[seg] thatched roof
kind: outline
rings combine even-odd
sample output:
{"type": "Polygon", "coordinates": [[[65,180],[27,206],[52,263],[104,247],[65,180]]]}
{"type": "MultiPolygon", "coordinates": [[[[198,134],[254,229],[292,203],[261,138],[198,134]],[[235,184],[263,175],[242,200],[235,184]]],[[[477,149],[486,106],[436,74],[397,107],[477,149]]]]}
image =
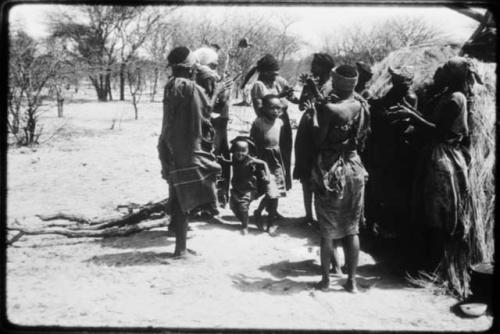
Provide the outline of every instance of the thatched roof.
{"type": "MultiPolygon", "coordinates": [[[[494,225],[495,191],[495,179],[496,119],[496,63],[488,63],[472,58],[475,67],[483,81],[483,85],[476,84],[473,89],[474,98],[468,118],[471,137],[471,150],[472,161],[469,167],[469,175],[470,189],[474,203],[473,207],[467,214],[471,217],[472,225],[469,245],[472,251],[469,259],[471,263],[494,260],[494,236],[493,229],[494,225]]],[[[419,110],[426,104],[425,95],[419,94],[427,84],[431,82],[436,69],[461,51],[458,47],[446,46],[425,46],[398,50],[391,53],[382,61],[374,65],[372,69],[374,74],[368,85],[371,94],[377,98],[382,96],[391,88],[390,77],[387,67],[411,66],[415,75],[413,87],[421,99],[419,103],[419,110]]],[[[468,268],[455,268],[455,276],[460,271],[465,272],[468,268]]],[[[457,277],[446,277],[449,281],[456,282],[457,277]]],[[[458,291],[462,296],[465,291],[458,291]]],[[[453,288],[458,289],[453,283],[453,288]]]]}

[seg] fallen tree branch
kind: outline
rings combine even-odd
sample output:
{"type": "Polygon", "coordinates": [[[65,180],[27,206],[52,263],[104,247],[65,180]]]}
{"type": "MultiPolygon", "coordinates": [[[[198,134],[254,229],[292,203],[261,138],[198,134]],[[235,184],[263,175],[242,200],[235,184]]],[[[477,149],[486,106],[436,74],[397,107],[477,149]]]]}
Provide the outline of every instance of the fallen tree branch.
{"type": "MultiPolygon", "coordinates": [[[[81,215],[68,214],[60,212],[52,215],[37,215],[37,217],[44,221],[56,220],[57,219],[62,219],[88,225],[83,229],[96,230],[117,226],[136,224],[144,220],[151,219],[153,215],[155,219],[160,218],[166,215],[166,210],[168,199],[165,199],[161,201],[153,203],[149,203],[140,208],[137,212],[133,212],[125,215],[111,218],[95,220],[90,219],[81,215]]],[[[76,226],[71,229],[77,230],[81,229],[81,226],[76,226]]]]}
{"type": "MultiPolygon", "coordinates": [[[[20,227],[14,227],[8,228],[8,230],[21,232],[16,237],[20,234],[27,235],[47,235],[51,234],[62,235],[71,238],[94,237],[113,237],[124,236],[160,227],[165,227],[166,225],[165,221],[150,221],[148,222],[143,222],[133,225],[129,225],[121,227],[111,227],[98,230],[90,229],[81,229],[55,228],[48,228],[31,229],[20,227]]],[[[13,241],[19,240],[17,239],[13,241]]]]}
{"type": "Polygon", "coordinates": [[[92,220],[87,218],[80,215],[68,214],[60,212],[57,213],[49,215],[34,215],[37,217],[41,220],[46,221],[57,220],[61,219],[85,224],[91,224],[92,220]]]}
{"type": "Polygon", "coordinates": [[[66,220],[70,222],[75,222],[78,224],[52,224],[39,228],[22,227],[16,219],[14,226],[8,228],[8,230],[19,232],[7,242],[10,246],[24,235],[42,235],[53,234],[62,235],[70,238],[93,237],[108,237],[125,236],[147,230],[168,225],[163,219],[160,223],[158,220],[164,218],[167,214],[167,208],[168,198],[158,202],[148,203],[142,206],[134,203],[124,206],[129,208],[129,213],[123,216],[114,217],[105,219],[91,219],[81,215],[70,214],[59,212],[55,214],[47,215],[37,215],[38,218],[44,221],[61,220],[66,220]],[[138,210],[132,213],[132,207],[138,210]]]}
{"type": "Polygon", "coordinates": [[[10,245],[17,241],[23,236],[25,235],[25,233],[21,231],[19,232],[13,237],[11,239],[7,241],[7,245],[10,245]]]}

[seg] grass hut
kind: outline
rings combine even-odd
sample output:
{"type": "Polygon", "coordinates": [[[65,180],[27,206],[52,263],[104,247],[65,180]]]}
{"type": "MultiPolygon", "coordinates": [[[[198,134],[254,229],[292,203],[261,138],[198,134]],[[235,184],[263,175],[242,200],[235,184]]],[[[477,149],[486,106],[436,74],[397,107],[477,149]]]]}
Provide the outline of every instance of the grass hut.
{"type": "MultiPolygon", "coordinates": [[[[496,64],[482,62],[476,59],[472,60],[485,85],[476,84],[473,89],[474,97],[469,114],[469,125],[471,133],[471,150],[472,160],[469,172],[471,191],[474,204],[467,214],[472,221],[469,243],[471,251],[468,264],[494,261],[494,248],[495,166],[496,130],[495,126],[496,118],[496,64]]],[[[424,46],[397,50],[388,55],[383,61],[374,65],[372,69],[374,75],[368,85],[371,94],[375,97],[381,97],[391,88],[390,77],[387,67],[411,66],[415,74],[413,87],[419,98],[419,106],[426,105],[425,86],[431,82],[435,70],[449,59],[458,54],[459,49],[451,46],[424,46]]],[[[440,277],[440,281],[452,291],[464,297],[468,294],[456,280],[459,279],[460,273],[467,272],[468,268],[464,268],[465,264],[455,264],[447,268],[447,277],[440,277]]],[[[442,263],[448,263],[445,258],[442,263]]]]}

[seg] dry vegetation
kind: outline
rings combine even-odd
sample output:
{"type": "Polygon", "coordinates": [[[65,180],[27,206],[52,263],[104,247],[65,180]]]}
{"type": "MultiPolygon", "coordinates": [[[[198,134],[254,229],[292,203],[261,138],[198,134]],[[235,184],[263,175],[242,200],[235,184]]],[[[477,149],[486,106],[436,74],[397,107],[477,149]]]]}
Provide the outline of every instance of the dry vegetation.
{"type": "MultiPolygon", "coordinates": [[[[496,63],[486,63],[473,59],[474,64],[485,85],[476,84],[473,89],[474,97],[473,104],[469,114],[469,123],[471,134],[471,152],[472,160],[469,172],[471,191],[474,204],[467,214],[471,214],[472,222],[470,245],[472,250],[471,263],[490,262],[494,260],[494,234],[495,178],[494,174],[495,166],[496,133],[495,129],[496,113],[496,63]]],[[[458,54],[458,50],[450,46],[428,46],[407,48],[393,52],[383,61],[374,66],[374,76],[369,84],[371,92],[375,97],[383,96],[390,88],[390,76],[387,70],[389,66],[412,66],[415,74],[414,89],[420,96],[425,85],[432,81],[432,77],[436,69],[451,57],[458,54]]],[[[426,100],[420,99],[419,104],[424,105],[426,100]]]]}

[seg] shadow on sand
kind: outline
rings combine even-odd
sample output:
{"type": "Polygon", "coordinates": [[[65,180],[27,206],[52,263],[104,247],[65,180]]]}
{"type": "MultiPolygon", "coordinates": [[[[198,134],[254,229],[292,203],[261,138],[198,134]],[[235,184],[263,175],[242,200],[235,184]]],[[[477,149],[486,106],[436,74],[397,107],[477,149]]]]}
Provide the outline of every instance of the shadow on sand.
{"type": "Polygon", "coordinates": [[[312,284],[309,282],[303,282],[292,280],[287,278],[276,280],[270,278],[252,277],[242,274],[231,275],[233,285],[243,292],[265,292],[274,295],[287,295],[301,292],[305,290],[309,290],[313,288],[312,284]]]}
{"type": "Polygon", "coordinates": [[[167,230],[152,230],[148,231],[144,231],[139,233],[124,237],[123,236],[117,237],[112,237],[104,238],[100,240],[95,240],[94,243],[99,243],[102,247],[106,247],[124,249],[137,249],[153,247],[166,247],[171,245],[175,243],[175,239],[171,237],[167,239],[167,230]]]}
{"type": "Polygon", "coordinates": [[[114,266],[120,267],[129,266],[152,265],[170,264],[170,260],[175,260],[173,253],[163,252],[159,253],[150,251],[146,252],[133,251],[131,252],[118,253],[110,254],[106,254],[93,257],[83,262],[92,263],[97,265],[114,266]]]}
{"type": "Polygon", "coordinates": [[[312,259],[308,260],[295,262],[285,261],[274,263],[260,267],[259,270],[268,272],[272,275],[277,278],[293,277],[310,276],[317,276],[321,274],[321,267],[312,259]]]}

